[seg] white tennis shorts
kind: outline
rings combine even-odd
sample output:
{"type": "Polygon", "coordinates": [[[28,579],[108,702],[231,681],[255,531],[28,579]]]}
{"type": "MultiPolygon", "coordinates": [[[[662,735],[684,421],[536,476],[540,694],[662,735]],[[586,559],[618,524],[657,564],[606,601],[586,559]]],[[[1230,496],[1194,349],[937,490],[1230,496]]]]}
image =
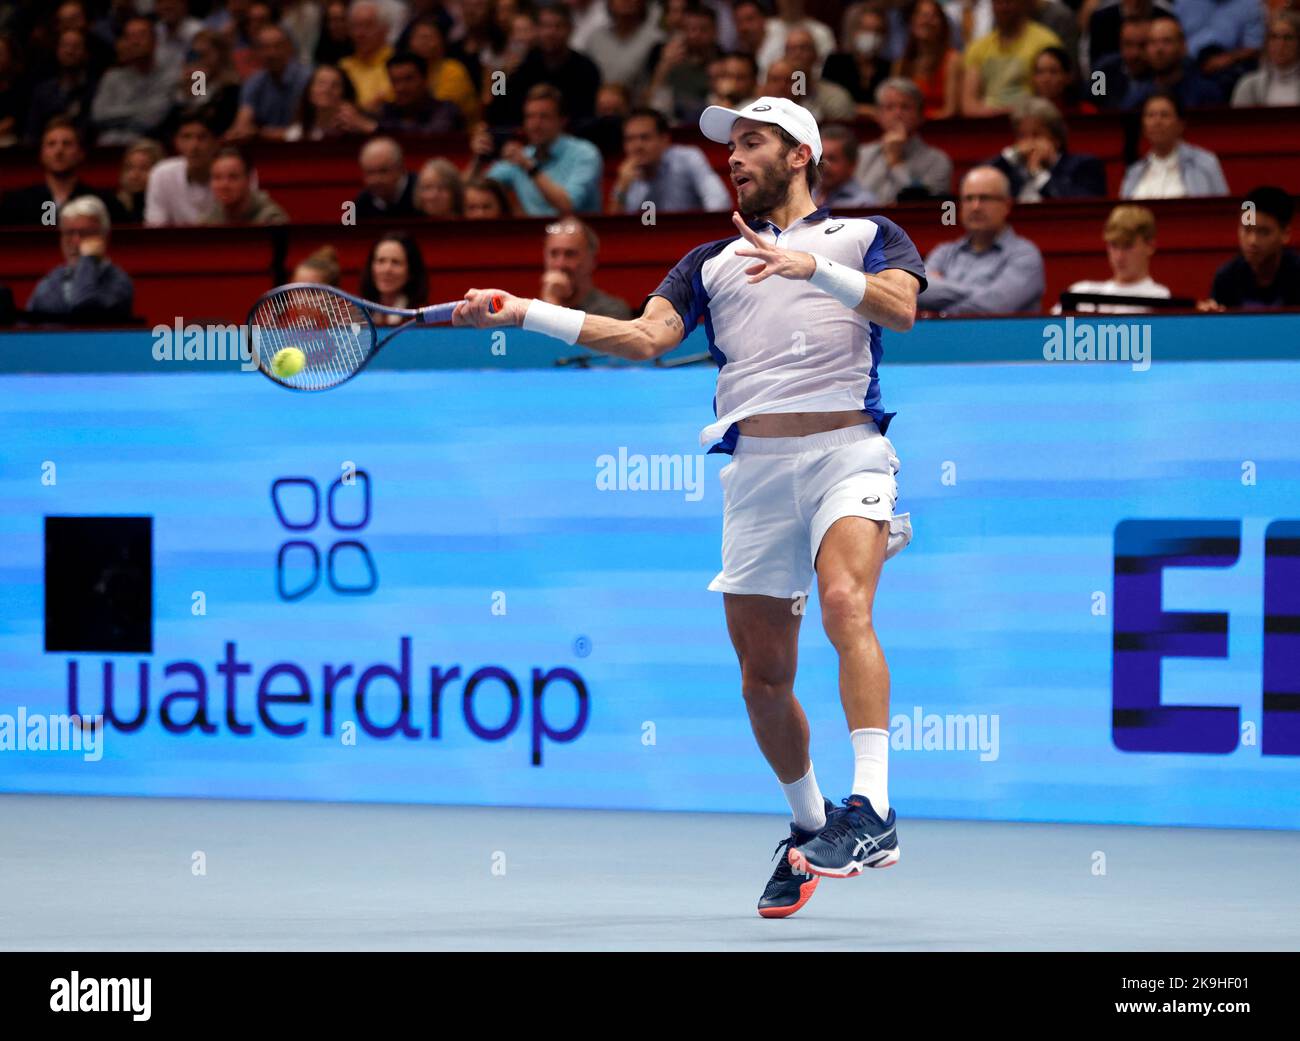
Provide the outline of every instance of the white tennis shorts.
{"type": "Polygon", "coordinates": [[[724,500],[722,553],[723,569],[707,587],[712,591],[790,598],[810,594],[820,542],[836,519],[853,516],[889,522],[890,531],[885,558],[893,557],[912,540],[910,514],[894,515],[899,465],[892,443],[871,423],[800,437],[782,438],[739,436],[731,463],[720,471],[724,500]]]}

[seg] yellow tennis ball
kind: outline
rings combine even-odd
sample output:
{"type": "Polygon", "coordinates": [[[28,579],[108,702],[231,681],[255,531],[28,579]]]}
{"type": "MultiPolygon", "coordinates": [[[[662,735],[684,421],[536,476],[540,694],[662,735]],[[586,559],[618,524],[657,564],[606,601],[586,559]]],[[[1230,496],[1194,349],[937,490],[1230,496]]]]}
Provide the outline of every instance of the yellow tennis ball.
{"type": "Polygon", "coordinates": [[[274,356],[271,363],[271,368],[274,374],[283,379],[291,377],[302,371],[306,363],[306,354],[298,347],[287,347],[278,351],[274,356]]]}

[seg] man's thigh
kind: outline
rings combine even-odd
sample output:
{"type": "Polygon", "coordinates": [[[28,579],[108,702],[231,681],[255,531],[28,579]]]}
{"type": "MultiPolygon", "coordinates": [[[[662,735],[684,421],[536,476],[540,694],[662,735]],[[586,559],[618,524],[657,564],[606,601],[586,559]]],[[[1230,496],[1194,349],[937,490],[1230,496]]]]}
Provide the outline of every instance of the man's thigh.
{"type": "Polygon", "coordinates": [[[797,663],[798,634],[802,615],[801,605],[796,600],[757,595],[725,593],[724,601],[728,630],[745,676],[769,682],[780,682],[786,678],[793,679],[797,663]]]}
{"type": "Polygon", "coordinates": [[[847,593],[866,597],[866,606],[870,608],[884,563],[890,535],[889,522],[848,515],[835,521],[822,539],[815,564],[818,580],[819,595],[824,610],[827,594],[840,595],[847,593]]]}

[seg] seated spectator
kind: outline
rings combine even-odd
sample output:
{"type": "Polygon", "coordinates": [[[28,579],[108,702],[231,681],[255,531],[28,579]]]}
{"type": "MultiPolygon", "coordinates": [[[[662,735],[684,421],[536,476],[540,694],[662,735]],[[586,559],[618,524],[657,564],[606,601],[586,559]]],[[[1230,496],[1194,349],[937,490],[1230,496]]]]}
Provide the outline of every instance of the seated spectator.
{"type": "Polygon", "coordinates": [[[301,100],[296,121],[287,128],[284,137],[286,141],[315,141],[352,133],[365,133],[371,121],[359,112],[355,103],[355,92],[350,79],[333,65],[321,65],[315,69],[301,100]]]}
{"type": "Polygon", "coordinates": [[[1269,23],[1264,52],[1258,69],[1243,76],[1237,83],[1232,94],[1231,103],[1233,107],[1279,106],[1300,106],[1300,51],[1297,44],[1300,39],[1300,14],[1293,10],[1281,10],[1274,14],[1269,23]]]}
{"type": "Polygon", "coordinates": [[[727,212],[732,208],[732,198],[727,186],[713,169],[702,150],[694,145],[672,145],[667,121],[661,112],[650,108],[633,110],[624,123],[624,158],[611,191],[607,212],[643,215],[645,203],[652,203],[654,212],[707,211],[727,212]]]}
{"type": "Polygon", "coordinates": [[[1226,96],[1215,82],[1202,76],[1189,56],[1182,28],[1176,17],[1156,16],[1151,19],[1145,51],[1146,63],[1150,71],[1149,77],[1132,82],[1121,107],[1127,110],[1140,109],[1143,102],[1157,90],[1171,92],[1178,100],[1182,109],[1223,104],[1226,96]]]}
{"type": "Polygon", "coordinates": [[[444,35],[436,19],[430,16],[416,18],[409,28],[408,50],[425,61],[427,68],[427,80],[430,92],[435,99],[452,103],[460,110],[463,126],[472,125],[478,121],[481,109],[476,89],[467,69],[459,60],[447,56],[444,35]]]}
{"type": "Polygon", "coordinates": [[[453,102],[436,100],[429,91],[427,68],[423,58],[410,53],[398,53],[388,60],[387,67],[393,95],[392,100],[382,102],[376,119],[368,121],[369,133],[377,129],[386,133],[421,134],[443,134],[462,129],[461,110],[453,102]]]}
{"type": "Polygon", "coordinates": [[[892,75],[912,80],[920,90],[924,99],[923,114],[926,119],[945,119],[957,114],[961,90],[962,61],[960,52],[953,46],[951,26],[937,0],[917,0],[908,23],[908,36],[902,55],[893,65],[892,75]]]}
{"type": "Polygon", "coordinates": [[[719,56],[710,66],[710,104],[736,109],[745,107],[757,98],[757,66],[751,55],[738,52],[732,52],[719,56]]]}
{"type": "Polygon", "coordinates": [[[102,200],[94,196],[83,196],[68,202],[59,215],[60,242],[65,261],[39,281],[29,300],[26,310],[44,315],[55,315],[86,320],[105,320],[126,319],[131,316],[134,292],[131,280],[123,270],[108,259],[107,250],[110,232],[110,217],[102,200]]]}
{"type": "Polygon", "coordinates": [[[294,269],[289,281],[293,283],[309,283],[339,286],[341,278],[341,269],[336,250],[331,245],[324,245],[300,261],[294,269]]]}
{"type": "Polygon", "coordinates": [[[54,24],[55,32],[59,38],[66,32],[77,32],[82,34],[88,56],[88,70],[92,83],[97,82],[105,70],[115,64],[117,59],[114,43],[120,27],[106,36],[92,30],[83,0],[64,0],[55,7],[54,24]]]}
{"type": "Polygon", "coordinates": [[[1133,84],[1150,76],[1150,69],[1146,62],[1146,47],[1151,25],[1150,19],[1144,15],[1125,18],[1120,27],[1119,49],[1117,53],[1107,55],[1092,67],[1094,81],[1099,73],[1098,92],[1093,96],[1103,109],[1121,109],[1133,84]]]}
{"type": "MultiPolygon", "coordinates": [[[[1167,287],[1154,281],[1150,274],[1150,263],[1155,250],[1156,224],[1154,214],[1148,208],[1132,205],[1119,205],[1112,210],[1102,231],[1112,276],[1106,281],[1078,281],[1069,286],[1068,292],[1116,296],[1137,296],[1169,299],[1172,295],[1167,287]]],[[[1135,305],[1079,302],[1077,310],[1081,312],[1119,314],[1147,313],[1150,309],[1135,305]]],[[[1060,304],[1053,307],[1053,313],[1061,313],[1060,304]]]]}
{"type": "Polygon", "coordinates": [[[572,27],[572,13],[564,4],[543,8],[537,14],[535,44],[507,80],[504,93],[493,97],[488,112],[488,121],[494,125],[518,125],[523,119],[523,102],[535,86],[546,84],[558,90],[565,100],[568,114],[576,120],[593,115],[595,95],[600,84],[600,72],[592,60],[568,46],[572,27]]]}
{"type": "Polygon", "coordinates": [[[293,123],[303,94],[311,77],[311,70],[294,60],[294,44],[288,33],[280,26],[269,26],[260,31],[257,38],[257,48],[261,70],[250,77],[243,85],[237,117],[227,136],[228,140],[237,141],[259,136],[269,139],[283,139],[285,130],[293,123]]]}
{"type": "Polygon", "coordinates": [[[232,60],[240,81],[245,82],[261,69],[256,43],[262,31],[274,25],[273,10],[270,3],[263,0],[252,0],[245,5],[240,16],[236,21],[234,31],[231,36],[232,60]]]}
{"type": "Polygon", "coordinates": [[[40,158],[43,174],[42,182],[7,192],[0,203],[0,225],[34,225],[57,226],[57,212],[73,198],[88,195],[98,196],[99,192],[79,178],[85,157],[79,134],[71,120],[57,116],[47,125],[41,139],[40,158]]]}
{"type": "Polygon", "coordinates": [[[90,129],[90,113],[95,84],[89,68],[89,57],[84,33],[78,30],[70,30],[59,34],[54,52],[58,72],[36,84],[32,94],[27,125],[27,141],[36,145],[43,130],[53,118],[60,117],[70,119],[80,134],[85,135],[90,129]]]}
{"type": "Polygon", "coordinates": [[[339,60],[338,65],[351,81],[355,92],[357,107],[367,113],[377,112],[383,101],[391,99],[392,93],[386,63],[394,51],[387,41],[389,27],[385,16],[372,0],[357,0],[349,7],[347,15],[349,34],[353,47],[352,54],[339,60]]]}
{"type": "MultiPolygon", "coordinates": [[[[380,237],[371,248],[360,280],[359,295],[364,299],[392,308],[420,308],[428,302],[428,281],[425,263],[418,245],[411,236],[403,232],[389,232],[380,237]]],[[[380,325],[396,325],[405,320],[397,316],[374,314],[374,321],[380,325]]]]}
{"type": "Polygon", "coordinates": [[[1107,194],[1105,167],[1095,156],[1068,153],[1068,132],[1062,115],[1050,101],[1034,97],[1018,102],[1010,119],[1015,140],[989,163],[1007,175],[1012,196],[1019,202],[1037,202],[1046,199],[1103,197],[1107,194]]]}
{"type": "Polygon", "coordinates": [[[357,219],[400,217],[414,216],[416,212],[414,205],[414,179],[406,169],[402,149],[396,141],[388,137],[380,137],[369,140],[360,152],[359,159],[365,188],[354,199],[357,219]]]}
{"type": "Polygon", "coordinates": [[[150,226],[194,225],[200,223],[214,203],[210,182],[211,166],[219,145],[208,113],[200,111],[182,117],[173,143],[178,155],[158,162],[150,171],[146,189],[145,210],[145,223],[150,226]]]}
{"type": "MultiPolygon", "coordinates": [[[[497,101],[497,96],[534,50],[537,37],[537,24],[531,8],[514,8],[507,3],[498,8],[498,14],[502,16],[499,24],[493,20],[493,37],[477,54],[479,77],[480,100],[485,110],[496,103],[498,113],[502,110],[502,103],[497,101]]],[[[464,62],[470,55],[462,48],[455,55],[464,62]]],[[[497,115],[490,113],[488,118],[496,121],[497,115]]]]}
{"type": "Polygon", "coordinates": [[[433,158],[424,164],[417,176],[414,197],[415,209],[426,217],[442,219],[460,219],[464,214],[463,188],[459,171],[450,161],[444,158],[433,158]]]}
{"type": "Polygon", "coordinates": [[[1201,305],[1202,310],[1244,309],[1251,310],[1300,307],[1300,255],[1288,247],[1295,202],[1287,190],[1271,186],[1254,188],[1244,200],[1252,205],[1252,209],[1244,209],[1237,228],[1240,253],[1220,267],[1214,276],[1210,299],[1201,305]]]}
{"type": "Polygon", "coordinates": [[[483,177],[467,179],[464,188],[464,215],[467,220],[495,219],[512,216],[512,209],[510,199],[506,190],[500,182],[483,177]]]}
{"type": "MultiPolygon", "coordinates": [[[[835,51],[825,58],[820,78],[846,92],[854,106],[854,113],[846,116],[841,110],[825,118],[846,121],[857,115],[874,119],[874,96],[879,85],[890,76],[890,63],[886,57],[888,26],[884,9],[874,4],[864,4],[857,13],[855,30],[852,36],[853,47],[851,51],[835,51]]],[[[803,63],[815,59],[815,45],[812,33],[805,29],[787,31],[786,57],[796,61],[797,67],[804,68],[803,63]],[[790,41],[796,32],[801,33],[798,57],[790,53],[790,41]]]]}
{"type": "MultiPolygon", "coordinates": [[[[819,58],[824,62],[835,49],[835,35],[831,28],[815,18],[807,17],[805,0],[776,0],[776,17],[767,20],[762,44],[755,55],[760,77],[766,77],[771,65],[784,56],[787,34],[794,29],[804,29],[812,34],[819,58]]],[[[740,18],[736,27],[740,30],[740,18]]]]}
{"type": "MultiPolygon", "coordinates": [[[[806,29],[796,28],[786,32],[787,43],[784,61],[793,66],[801,89],[795,91],[796,100],[820,122],[851,122],[859,113],[859,107],[855,102],[855,95],[843,86],[821,76],[820,63],[812,36],[806,29]]],[[[870,94],[861,94],[866,99],[870,94]]]]}
{"type": "Polygon", "coordinates": [[[876,93],[877,118],[883,132],[879,140],[861,148],[854,178],[883,205],[894,204],[902,192],[910,195],[947,196],[952,186],[952,162],[944,152],[925,143],[917,132],[922,120],[923,94],[912,80],[895,76],[881,84],[876,93]]]}
{"type": "Polygon", "coordinates": [[[605,84],[618,83],[631,90],[640,91],[644,86],[651,53],[664,38],[656,18],[651,17],[645,0],[608,0],[609,23],[595,27],[579,49],[595,63],[605,84]]]}
{"type": "Polygon", "coordinates": [[[118,47],[120,64],[105,73],[97,88],[91,108],[91,119],[100,145],[128,144],[138,136],[154,136],[159,132],[171,105],[172,78],[168,70],[157,63],[154,54],[156,40],[151,21],[143,17],[131,17],[126,21],[118,47]]]}
{"type": "Polygon", "coordinates": [[[1234,84],[1247,69],[1254,69],[1264,44],[1266,29],[1266,7],[1258,0],[1175,0],[1174,7],[1187,39],[1187,52],[1197,63],[1202,73],[1218,83],[1226,97],[1230,95],[1234,84]]]}
{"type": "Polygon", "coordinates": [[[877,199],[854,178],[859,152],[858,139],[851,129],[840,124],[831,124],[821,129],[822,155],[820,164],[821,176],[814,193],[816,205],[830,209],[833,213],[840,210],[875,206],[877,199]]]}
{"type": "Polygon", "coordinates": [[[1056,34],[1031,18],[1031,0],[993,0],[994,30],[968,44],[964,59],[962,109],[963,115],[981,117],[1006,114],[1017,101],[1029,95],[1034,58],[1046,47],[1059,47],[1063,44],[1056,34]]]}
{"type": "Polygon", "coordinates": [[[1045,283],[1044,263],[1039,250],[1032,242],[1016,235],[1007,221],[1012,205],[1007,177],[995,167],[979,166],[969,171],[962,180],[960,199],[960,220],[966,234],[960,239],[938,245],[925,259],[928,287],[918,298],[919,309],[952,315],[1038,312],[1045,283]]]}
{"type": "Polygon", "coordinates": [[[143,224],[145,217],[147,184],[151,169],[165,157],[161,146],[151,139],[143,138],[124,150],[120,169],[118,189],[104,197],[114,224],[143,224]]]}
{"type": "Polygon", "coordinates": [[[353,53],[354,49],[348,23],[348,0],[330,0],[324,6],[321,30],[311,64],[338,66],[339,62],[353,53]]]}
{"type": "Polygon", "coordinates": [[[253,169],[249,160],[238,148],[227,146],[219,150],[212,163],[210,180],[214,199],[213,207],[204,215],[201,223],[215,225],[245,225],[264,226],[288,223],[288,214],[265,192],[253,187],[253,169]]]}
{"type": "Polygon", "coordinates": [[[582,221],[571,217],[547,226],[544,244],[544,268],[538,298],[552,304],[577,309],[593,314],[624,320],[631,318],[631,309],[625,301],[595,287],[593,280],[599,246],[598,238],[592,229],[582,221]]]}
{"type": "Polygon", "coordinates": [[[174,105],[163,126],[162,135],[165,140],[173,138],[182,118],[201,110],[209,114],[211,129],[220,138],[236,121],[239,108],[241,85],[233,61],[230,41],[224,33],[204,28],[196,34],[182,72],[176,81],[173,95],[174,105]],[[195,87],[200,72],[204,89],[201,93],[195,87]]]}
{"type": "Polygon", "coordinates": [[[1095,71],[1105,62],[1121,53],[1122,25],[1131,20],[1147,22],[1158,14],[1167,17],[1174,17],[1174,0],[1159,2],[1155,0],[1120,0],[1114,3],[1100,3],[1087,19],[1088,33],[1088,67],[1095,71]]]}
{"type": "Polygon", "coordinates": [[[1067,116],[1097,113],[1097,106],[1083,96],[1071,59],[1063,48],[1049,47],[1040,52],[1034,60],[1031,87],[1034,96],[1049,102],[1061,113],[1067,116]]]}
{"type": "Polygon", "coordinates": [[[1148,96],[1142,107],[1142,130],[1149,147],[1145,156],[1127,168],[1120,192],[1122,199],[1158,199],[1226,195],[1229,189],[1218,159],[1213,153],[1184,141],[1185,115],[1182,105],[1175,94],[1161,90],[1148,96]]]}
{"type": "Polygon", "coordinates": [[[159,65],[167,71],[173,81],[181,72],[195,35],[203,28],[202,22],[190,15],[188,0],[154,0],[153,11],[157,20],[154,26],[155,38],[155,56],[159,65]]]}
{"type": "MultiPolygon", "coordinates": [[[[594,212],[600,209],[600,187],[603,164],[599,151],[591,143],[564,133],[563,99],[555,87],[542,83],[531,88],[525,101],[523,130],[527,145],[511,139],[503,146],[500,159],[491,165],[486,174],[513,190],[523,213],[530,216],[594,212]]],[[[476,157],[471,172],[476,174],[494,149],[491,134],[481,126],[470,142],[476,157]]]]}
{"type": "Polygon", "coordinates": [[[681,31],[676,33],[665,43],[657,44],[650,54],[647,67],[650,72],[647,96],[649,105],[667,115],[673,122],[690,123],[697,121],[707,104],[710,89],[709,68],[711,62],[721,53],[717,43],[717,18],[712,10],[696,2],[688,2],[682,14],[681,31]]]}

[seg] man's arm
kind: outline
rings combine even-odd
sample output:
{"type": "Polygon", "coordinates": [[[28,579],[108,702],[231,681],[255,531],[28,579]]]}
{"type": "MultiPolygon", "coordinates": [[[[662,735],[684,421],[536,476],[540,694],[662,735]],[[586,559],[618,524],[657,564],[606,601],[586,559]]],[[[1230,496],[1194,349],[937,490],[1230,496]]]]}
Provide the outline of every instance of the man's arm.
{"type": "MultiPolygon", "coordinates": [[[[628,321],[586,313],[576,343],[594,350],[633,361],[648,361],[663,355],[678,345],[685,332],[683,322],[672,303],[662,296],[652,296],[640,317],[628,321]]],[[[492,289],[471,289],[453,315],[453,325],[487,328],[521,326],[531,301],[492,289]],[[493,296],[503,298],[504,303],[500,311],[489,314],[488,305],[493,296]]]]}

